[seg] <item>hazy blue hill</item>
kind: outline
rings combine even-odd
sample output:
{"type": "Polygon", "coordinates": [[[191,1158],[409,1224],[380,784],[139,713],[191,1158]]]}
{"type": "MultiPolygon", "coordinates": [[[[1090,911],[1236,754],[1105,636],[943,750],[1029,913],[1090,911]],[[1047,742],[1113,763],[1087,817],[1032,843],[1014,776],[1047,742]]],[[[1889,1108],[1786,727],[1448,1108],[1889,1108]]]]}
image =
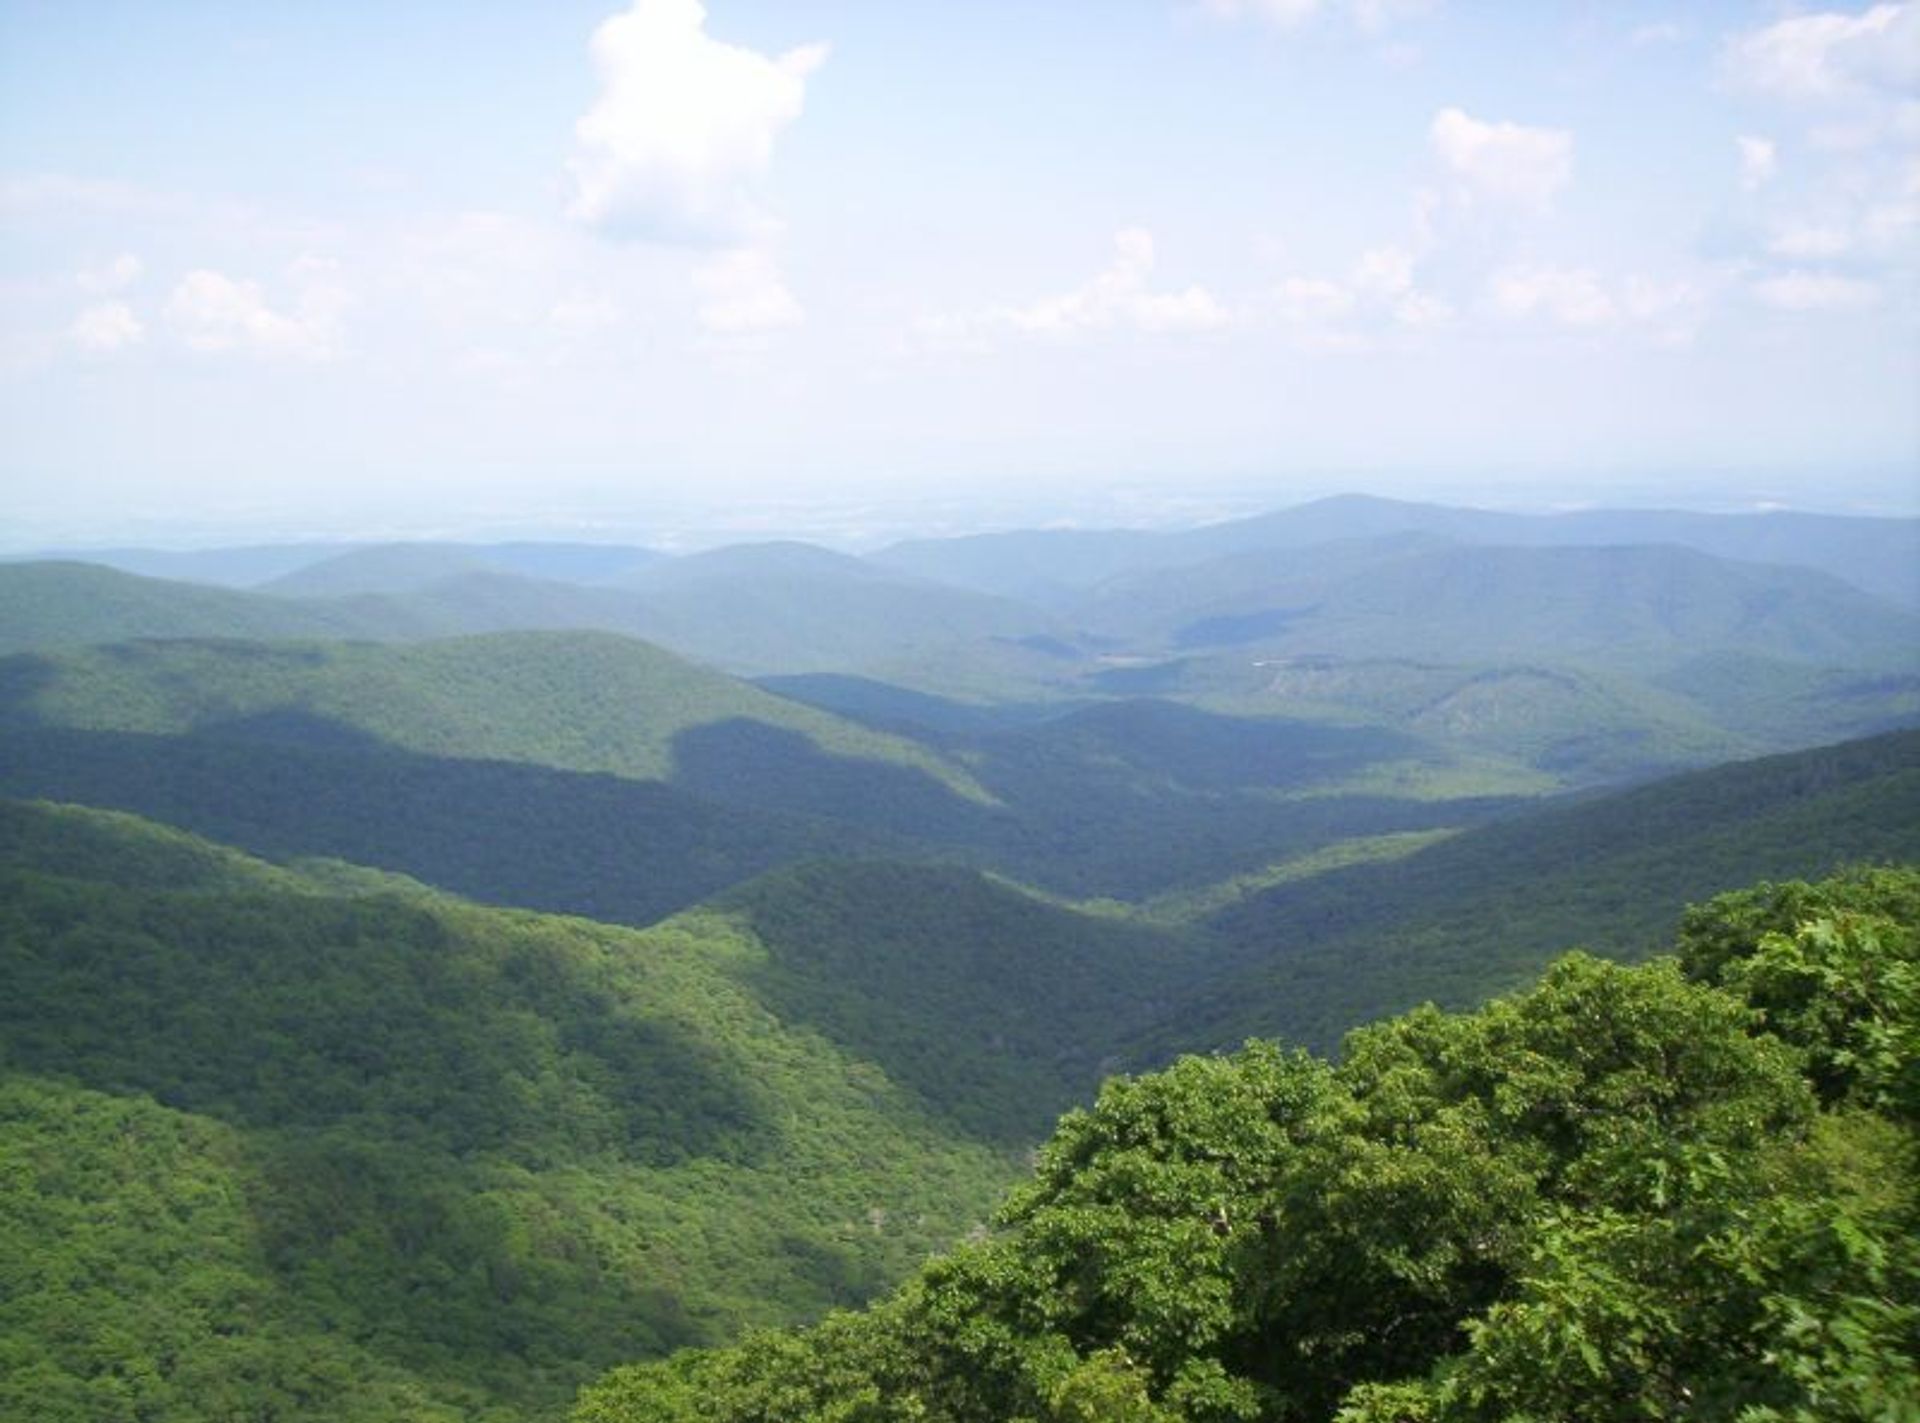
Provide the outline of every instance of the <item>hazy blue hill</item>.
{"type": "Polygon", "coordinates": [[[853,670],[905,656],[936,656],[949,644],[1063,632],[1043,612],[1019,603],[900,574],[862,560],[801,543],[739,545],[648,565],[617,581],[638,596],[646,608],[634,630],[663,645],[734,670],[767,674],[853,670]]]}
{"type": "Polygon", "coordinates": [[[1656,687],[1688,698],[1720,724],[1741,734],[1783,742],[1836,734],[1857,738],[1920,722],[1920,671],[1869,671],[1813,667],[1801,663],[1743,653],[1716,653],[1686,661],[1651,679],[1656,687]]]}
{"type": "Polygon", "coordinates": [[[1078,591],[1131,572],[1195,560],[1166,534],[1126,530],[1030,530],[904,541],[873,553],[869,560],[900,572],[1056,607],[1071,602],[1078,591]]]}
{"type": "Polygon", "coordinates": [[[0,564],[15,562],[79,562],[101,565],[140,576],[240,588],[248,587],[289,574],[297,569],[349,552],[361,545],[342,542],[315,542],[216,547],[193,550],[118,548],[64,550],[0,556],[0,564]]]}
{"type": "Polygon", "coordinates": [[[1298,559],[1266,554],[1232,555],[1222,567],[1182,570],[1129,580],[1123,601],[1094,600],[1087,617],[1109,634],[1160,638],[1177,647],[1226,642],[1273,654],[1414,657],[1441,651],[1452,661],[1529,657],[1643,666],[1711,651],[1733,650],[1837,666],[1912,664],[1920,654],[1920,618],[1823,573],[1735,562],[1672,546],[1568,547],[1473,547],[1390,542],[1316,548],[1298,559]]]}
{"type": "Polygon", "coordinates": [[[611,581],[639,567],[664,560],[669,556],[655,550],[635,545],[523,540],[498,543],[461,545],[473,558],[496,570],[532,578],[591,583],[611,581]]]}
{"type": "Polygon", "coordinates": [[[401,543],[357,548],[304,566],[256,585],[256,591],[291,598],[332,598],[358,594],[407,592],[441,579],[481,569],[486,565],[463,548],[448,545],[401,543]]]}
{"type": "Polygon", "coordinates": [[[792,539],[728,545],[679,557],[659,560],[629,571],[613,581],[622,586],[646,590],[655,590],[774,577],[835,578],[894,582],[893,575],[863,559],[792,539]]]}
{"type": "Polygon", "coordinates": [[[532,541],[496,544],[446,543],[397,543],[358,548],[309,564],[257,585],[259,591],[290,597],[337,597],[373,593],[410,593],[469,574],[488,573],[548,583],[595,584],[617,579],[664,559],[664,555],[629,545],[599,545],[532,541]]]}
{"type": "Polygon", "coordinates": [[[235,590],[143,577],[85,563],[0,563],[0,654],[140,638],[224,637],[328,637],[369,635],[368,623],[347,609],[307,606],[235,590]]]}
{"type": "Polygon", "coordinates": [[[1683,905],[1755,879],[1818,876],[1848,862],[1920,859],[1920,732],[1910,731],[1699,771],[1485,825],[1386,864],[1358,865],[1275,887],[1223,910],[1211,922],[1249,965],[1211,990],[1208,1000],[1164,1024],[1159,1046],[1236,1042],[1248,1035],[1274,1034],[1328,1048],[1354,1023],[1430,999],[1461,1007],[1528,980],[1555,954],[1574,945],[1630,960],[1651,951],[1683,905]]]}
{"type": "Polygon", "coordinates": [[[0,1094],[0,1280],[0,1412],[46,1419],[270,1413],[285,1419],[552,1417],[584,1377],[620,1358],[730,1337],[744,1325],[806,1318],[884,1287],[976,1221],[1011,1169],[1004,1155],[968,1140],[875,1062],[778,1018],[756,985],[773,958],[735,919],[709,913],[641,933],[575,920],[479,909],[428,896],[332,895],[124,817],[17,804],[0,816],[0,1040],[7,1048],[0,1094]],[[170,890],[154,884],[156,866],[185,859],[203,867],[170,890]]]}
{"type": "Polygon", "coordinates": [[[371,626],[396,626],[420,630],[415,636],[447,637],[511,631],[601,631],[643,638],[654,621],[643,599],[624,590],[529,576],[476,565],[405,588],[316,599],[315,606],[332,607],[371,626]]]}
{"type": "Polygon", "coordinates": [[[1019,532],[902,543],[873,556],[886,565],[988,591],[1016,594],[1083,588],[1130,573],[1198,564],[1232,554],[1300,549],[1322,543],[1420,533],[1469,544],[1558,545],[1674,544],[1734,560],[1802,566],[1821,570],[1909,608],[1920,609],[1920,519],[1854,517],[1792,513],[1714,514],[1651,510],[1597,510],[1548,515],[1524,515],[1432,505],[1360,495],[1341,495],[1265,514],[1177,532],[1095,531],[1019,532]]]}

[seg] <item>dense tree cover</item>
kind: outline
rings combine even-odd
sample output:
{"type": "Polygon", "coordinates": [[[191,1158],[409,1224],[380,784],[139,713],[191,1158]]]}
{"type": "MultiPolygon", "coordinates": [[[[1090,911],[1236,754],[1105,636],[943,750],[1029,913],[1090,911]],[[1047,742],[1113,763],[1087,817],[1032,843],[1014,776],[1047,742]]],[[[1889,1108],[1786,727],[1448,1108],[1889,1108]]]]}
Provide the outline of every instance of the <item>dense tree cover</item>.
{"type": "Polygon", "coordinates": [[[1465,1015],[1424,1008],[1351,1034],[1338,1065],[1264,1044],[1107,1085],[1093,1109],[1068,1115],[987,1236],[938,1260],[881,1305],[798,1334],[756,1334],[738,1346],[618,1370],[583,1394],[576,1423],[886,1423],[1068,1423],[1214,1423],[1293,1420],[1384,1423],[1697,1418],[1755,1423],[1897,1423],[1920,1416],[1920,1106],[1914,1090],[1920,1011],[1920,870],[1882,870],[1722,897],[1688,916],[1676,957],[1627,968],[1575,953],[1556,963],[1536,987],[1465,1015]]]}
{"type": "Polygon", "coordinates": [[[1240,964],[1185,1008],[1178,1028],[1154,1039],[1164,1050],[1275,1035],[1325,1051],[1353,1024],[1427,1000],[1463,1008],[1529,981],[1555,951],[1575,942],[1615,958],[1635,959],[1654,951],[1682,906],[1759,877],[1822,876],[1849,860],[1920,860],[1920,733],[1902,733],[1695,772],[1604,797],[1585,798],[1461,833],[1390,863],[1357,865],[1282,884],[1219,910],[1210,921],[1240,964]]]}
{"type": "Polygon", "coordinates": [[[741,916],[768,954],[750,980],[784,1021],[816,1028],[912,1089],[931,1108],[974,1136],[1023,1147],[1043,1138],[1061,1111],[1092,1096],[1101,1078],[1122,1065],[1114,1056],[1118,1044],[1169,1010],[1204,970],[1205,945],[1192,935],[1073,912],[1041,902],[965,869],[866,862],[815,864],[763,878],[717,901],[719,908],[741,916]]]}
{"type": "Polygon", "coordinates": [[[138,642],[0,658],[0,727],[46,726],[161,734],[216,730],[271,742],[311,742],[323,735],[440,756],[518,761],[561,769],[665,780],[675,773],[675,740],[692,728],[739,722],[782,730],[828,757],[880,763],[928,778],[955,793],[983,798],[964,773],[903,738],[887,736],[777,697],[633,639],[592,632],[545,632],[450,638],[401,646],[346,642],[276,643],[227,639],[138,642]]]}
{"type": "Polygon", "coordinates": [[[34,1361],[35,1407],[0,1412],[53,1420],[221,1418],[229,1396],[260,1418],[408,1418],[413,1397],[478,1417],[483,1405],[537,1418],[558,1410],[583,1378],[615,1362],[859,1302],[977,1222],[1012,1172],[1009,1154],[965,1137],[872,1062],[777,1016],[753,984],[769,953],[733,916],[699,915],[639,933],[580,920],[477,908],[337,870],[315,881],[120,815],[17,805],[0,814],[0,1059],[9,1085],[0,1127],[0,1220],[8,1285],[0,1290],[0,1358],[34,1361]],[[194,1384],[232,1369],[227,1393],[197,1396],[194,1384]],[[364,1379],[365,1407],[327,1380],[364,1379]]]}

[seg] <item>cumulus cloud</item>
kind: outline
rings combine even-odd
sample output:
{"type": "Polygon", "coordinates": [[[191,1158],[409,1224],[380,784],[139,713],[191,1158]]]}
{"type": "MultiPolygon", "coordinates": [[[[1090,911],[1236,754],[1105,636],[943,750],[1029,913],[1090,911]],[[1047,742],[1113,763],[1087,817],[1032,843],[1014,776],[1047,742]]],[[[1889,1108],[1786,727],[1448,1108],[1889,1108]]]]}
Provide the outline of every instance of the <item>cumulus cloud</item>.
{"type": "Polygon", "coordinates": [[[1857,311],[1877,304],[1880,298],[1879,288],[1873,282],[1832,273],[1796,269],[1758,280],[1752,284],[1752,292],[1765,305],[1788,312],[1834,312],[1857,311]]]}
{"type": "Polygon", "coordinates": [[[101,354],[110,353],[138,344],[144,339],[145,327],[129,306],[121,302],[105,302],[88,307],[77,316],[68,332],[74,345],[84,351],[101,354]]]}
{"type": "Polygon", "coordinates": [[[568,165],[571,190],[568,216],[612,234],[725,245],[764,239],[776,226],[757,193],[779,134],[802,113],[807,80],[827,56],[825,44],[805,44],[775,58],[715,39],[706,33],[706,9],[698,0],[636,0],[628,10],[603,22],[592,37],[591,54],[602,88],[596,103],[575,125],[576,150],[568,165]]]}
{"type": "Polygon", "coordinates": [[[307,257],[295,263],[291,274],[300,291],[291,311],[273,310],[258,283],[204,268],[189,272],[173,287],[164,314],[170,327],[190,349],[207,353],[244,353],[298,359],[325,359],[339,353],[342,335],[338,322],[344,296],[332,278],[331,264],[307,257]]]}
{"type": "Polygon", "coordinates": [[[1861,13],[1823,12],[1791,16],[1732,40],[1725,54],[1726,71],[1737,87],[1790,100],[1823,100],[1877,90],[1907,90],[1920,83],[1920,4],[1875,4],[1861,13]]]}
{"type": "Polygon", "coordinates": [[[1508,268],[1492,274],[1487,287],[1488,300],[1496,314],[1510,320],[1540,320],[1579,330],[1632,329],[1663,343],[1676,344],[1692,339],[1705,306],[1703,293],[1689,281],[1659,281],[1639,274],[1613,281],[1590,267],[1531,266],[1508,268]]]}
{"type": "Polygon", "coordinates": [[[1430,126],[1429,137],[1433,151],[1457,184],[1460,194],[1469,200],[1480,199],[1534,209],[1545,208],[1571,179],[1573,140],[1569,131],[1479,120],[1452,106],[1437,113],[1430,126]]]}
{"type": "Polygon", "coordinates": [[[1735,139],[1739,157],[1741,186],[1749,191],[1757,190],[1772,180],[1777,171],[1777,150],[1774,141],[1764,137],[1741,135],[1735,139]]]}
{"type": "Polygon", "coordinates": [[[144,272],[144,262],[134,253],[122,253],[97,267],[84,269],[76,274],[75,281],[81,290],[91,295],[106,296],[122,291],[136,283],[144,272]]]}
{"type": "Polygon", "coordinates": [[[1283,281],[1274,291],[1275,312],[1282,321],[1294,324],[1320,323],[1341,318],[1352,312],[1355,306],[1355,297],[1350,291],[1336,283],[1323,279],[1294,277],[1283,281]]]}
{"type": "Polygon", "coordinates": [[[712,335],[727,337],[750,336],[800,324],[804,318],[803,310],[786,286],[773,255],[759,248],[743,248],[725,252],[695,268],[693,281],[702,299],[697,314],[701,326],[712,335]]]}
{"type": "Polygon", "coordinates": [[[985,346],[995,332],[1061,339],[1088,333],[1123,330],[1154,334],[1204,332],[1230,326],[1233,315],[1203,286],[1193,285],[1178,291],[1154,291],[1149,284],[1157,260],[1152,233],[1135,227],[1115,233],[1114,254],[1108,266],[1088,282],[1068,292],[1021,306],[997,306],[978,313],[934,317],[920,324],[920,334],[933,345],[964,348],[985,346]]]}
{"type": "Polygon", "coordinates": [[[1605,290],[1598,275],[1590,268],[1567,269],[1543,267],[1512,269],[1495,274],[1490,283],[1489,293],[1496,310],[1508,317],[1523,318],[1541,315],[1568,326],[1587,327],[1609,325],[1619,317],[1618,307],[1605,290]]]}

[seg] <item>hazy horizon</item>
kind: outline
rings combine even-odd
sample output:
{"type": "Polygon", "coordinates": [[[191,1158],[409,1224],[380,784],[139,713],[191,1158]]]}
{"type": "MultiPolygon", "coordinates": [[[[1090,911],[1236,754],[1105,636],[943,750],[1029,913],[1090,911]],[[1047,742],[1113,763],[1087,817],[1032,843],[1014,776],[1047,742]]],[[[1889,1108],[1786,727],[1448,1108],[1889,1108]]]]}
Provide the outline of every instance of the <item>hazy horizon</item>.
{"type": "Polygon", "coordinates": [[[0,0],[0,548],[177,546],[304,539],[578,537],[687,545],[792,535],[856,548],[892,537],[1028,525],[1159,526],[1231,517],[1345,491],[1488,508],[1661,507],[1920,514],[1920,2],[1782,10],[1771,3],[1467,6],[1434,0],[1134,0],[1122,5],[886,7],[846,0],[565,0],[537,7],[258,7],[218,0],[108,10],[0,0]]]}

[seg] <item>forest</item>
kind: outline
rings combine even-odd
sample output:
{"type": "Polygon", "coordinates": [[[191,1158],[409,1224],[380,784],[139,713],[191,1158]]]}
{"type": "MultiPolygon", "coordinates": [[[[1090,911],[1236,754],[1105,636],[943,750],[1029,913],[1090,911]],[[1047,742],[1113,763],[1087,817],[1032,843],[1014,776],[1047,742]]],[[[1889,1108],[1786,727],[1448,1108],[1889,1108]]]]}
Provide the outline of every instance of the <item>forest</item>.
{"type": "Polygon", "coordinates": [[[1186,534],[1044,531],[903,544],[863,557],[780,543],[685,554],[573,544],[318,546],[0,562],[0,1416],[94,1423],[354,1420],[1173,1423],[1674,1418],[1915,1423],[1916,1292],[1916,938],[1920,936],[1920,591],[1905,587],[1912,522],[1635,515],[1538,521],[1339,499],[1186,534]]]}

